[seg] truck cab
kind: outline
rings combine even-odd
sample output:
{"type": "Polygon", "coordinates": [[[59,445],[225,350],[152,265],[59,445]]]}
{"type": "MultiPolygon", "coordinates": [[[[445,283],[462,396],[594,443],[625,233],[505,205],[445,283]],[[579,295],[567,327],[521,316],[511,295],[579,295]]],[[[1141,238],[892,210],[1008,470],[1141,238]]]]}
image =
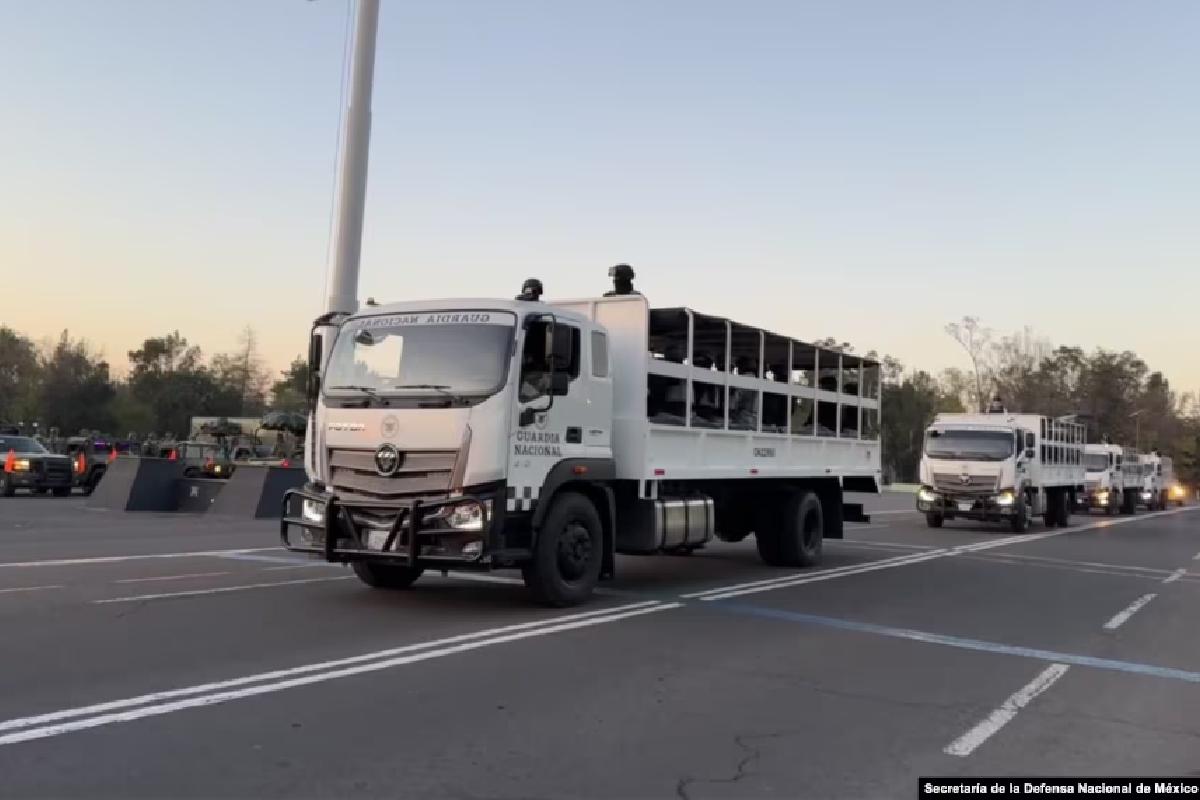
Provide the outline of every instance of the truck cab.
{"type": "Polygon", "coordinates": [[[1142,470],[1136,453],[1120,445],[1108,443],[1088,443],[1084,449],[1084,465],[1086,469],[1085,489],[1077,495],[1077,507],[1084,513],[1094,509],[1101,510],[1110,515],[1134,513],[1140,492],[1142,470]]]}
{"type": "MultiPolygon", "coordinates": [[[[1151,511],[1165,509],[1170,501],[1173,487],[1177,485],[1174,473],[1172,459],[1157,452],[1151,452],[1140,457],[1141,469],[1141,490],[1137,501],[1151,511]]],[[[1177,496],[1183,494],[1176,489],[1177,496]]]]}
{"type": "MultiPolygon", "coordinates": [[[[415,579],[418,561],[432,567],[512,566],[528,559],[541,496],[570,480],[601,479],[612,476],[612,386],[606,329],[580,314],[536,301],[480,299],[407,303],[365,308],[342,323],[322,374],[305,459],[309,484],[299,497],[300,538],[292,547],[350,561],[363,581],[375,586],[415,579]],[[351,535],[341,542],[328,535],[335,518],[348,525],[351,535]]],[[[566,583],[585,578],[584,571],[612,570],[611,543],[593,542],[578,529],[554,556],[566,583]],[[603,551],[603,559],[592,559],[591,548],[603,551]]],[[[601,511],[610,508],[611,498],[600,490],[595,498],[601,511]]]]}
{"type": "Polygon", "coordinates": [[[1042,416],[1002,412],[979,414],[939,414],[925,433],[916,508],[925,514],[929,527],[941,527],[946,520],[961,519],[1005,523],[1018,532],[1028,530],[1034,516],[1043,515],[1048,527],[1069,524],[1070,511],[1084,487],[1083,426],[1042,416]]]}

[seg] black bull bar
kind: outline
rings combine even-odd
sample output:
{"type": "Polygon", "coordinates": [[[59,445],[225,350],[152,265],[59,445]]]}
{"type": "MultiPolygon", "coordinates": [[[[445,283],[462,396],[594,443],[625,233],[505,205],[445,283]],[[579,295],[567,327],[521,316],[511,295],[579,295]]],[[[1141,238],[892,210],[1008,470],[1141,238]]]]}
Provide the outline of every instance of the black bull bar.
{"type": "Polygon", "coordinates": [[[444,528],[423,528],[422,523],[427,515],[442,508],[473,502],[479,504],[483,520],[481,534],[486,535],[491,526],[485,498],[471,495],[435,500],[410,499],[383,503],[357,502],[346,505],[333,496],[315,493],[304,488],[293,488],[285,491],[282,501],[280,535],[283,546],[288,550],[318,555],[331,562],[347,562],[369,558],[392,561],[402,564],[415,565],[420,556],[420,535],[453,534],[456,530],[444,528]],[[354,521],[351,511],[356,509],[394,513],[383,546],[378,550],[370,548],[364,540],[362,528],[354,521]],[[299,516],[289,516],[293,497],[320,503],[323,507],[323,523],[315,523],[303,518],[302,508],[299,516]],[[293,526],[323,532],[321,545],[306,546],[291,542],[288,530],[293,526]],[[351,547],[339,547],[339,542],[349,539],[351,547]]]}

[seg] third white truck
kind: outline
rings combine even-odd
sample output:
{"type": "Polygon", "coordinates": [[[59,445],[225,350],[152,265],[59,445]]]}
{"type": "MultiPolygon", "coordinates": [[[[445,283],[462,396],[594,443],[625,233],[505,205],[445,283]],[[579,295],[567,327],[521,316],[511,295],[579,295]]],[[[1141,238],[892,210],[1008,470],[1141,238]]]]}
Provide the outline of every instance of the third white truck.
{"type": "Polygon", "coordinates": [[[1090,443],[1085,445],[1084,460],[1086,471],[1085,490],[1077,495],[1077,507],[1085,513],[1093,509],[1103,510],[1110,515],[1118,513],[1133,515],[1139,502],[1143,482],[1142,465],[1135,451],[1120,445],[1108,443],[1090,443]]]}

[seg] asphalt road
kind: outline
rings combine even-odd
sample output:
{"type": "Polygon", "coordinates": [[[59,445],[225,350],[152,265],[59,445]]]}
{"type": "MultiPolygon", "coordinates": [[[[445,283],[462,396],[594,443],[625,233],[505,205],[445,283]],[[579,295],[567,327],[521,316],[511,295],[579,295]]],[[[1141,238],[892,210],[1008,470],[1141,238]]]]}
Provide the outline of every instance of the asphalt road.
{"type": "Polygon", "coordinates": [[[411,592],[370,591],[340,567],[299,560],[276,547],[274,525],[185,516],[89,512],[78,499],[0,499],[0,796],[557,798],[914,797],[918,775],[1200,774],[1200,515],[1193,509],[1127,518],[1075,517],[1072,528],[1021,535],[959,523],[927,530],[906,496],[872,498],[873,524],[851,526],[844,541],[827,543],[823,567],[797,572],[762,567],[751,543],[715,546],[689,557],[621,558],[616,580],[588,607],[557,612],[532,606],[514,575],[424,577],[411,592]]]}

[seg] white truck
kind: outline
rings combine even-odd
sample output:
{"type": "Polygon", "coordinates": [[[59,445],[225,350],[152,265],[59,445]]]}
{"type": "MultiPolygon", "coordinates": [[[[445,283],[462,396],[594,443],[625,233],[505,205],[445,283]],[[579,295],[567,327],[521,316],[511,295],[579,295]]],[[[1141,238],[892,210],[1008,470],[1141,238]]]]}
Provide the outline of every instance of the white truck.
{"type": "Polygon", "coordinates": [[[1069,525],[1071,511],[1086,483],[1083,456],[1086,429],[1078,423],[1030,414],[1013,414],[1003,411],[992,413],[939,413],[926,432],[920,468],[920,484],[916,503],[930,527],[941,528],[945,520],[962,519],[1006,523],[1016,532],[1027,531],[1034,516],[1042,515],[1048,527],[1069,525]]]}
{"type": "Polygon", "coordinates": [[[1181,504],[1182,491],[1174,488],[1180,485],[1176,480],[1173,468],[1173,460],[1154,451],[1140,456],[1142,482],[1138,502],[1152,511],[1165,509],[1172,499],[1181,504]],[[1172,498],[1172,490],[1178,497],[1172,498]]]}
{"type": "Polygon", "coordinates": [[[1143,482],[1142,465],[1136,452],[1123,446],[1109,443],[1088,443],[1084,449],[1084,463],[1086,470],[1085,490],[1077,495],[1077,508],[1085,513],[1093,509],[1104,510],[1109,516],[1117,513],[1134,514],[1139,501],[1143,482]]]}
{"type": "Polygon", "coordinates": [[[453,299],[366,306],[352,315],[319,319],[309,355],[316,368],[306,452],[307,485],[285,496],[281,532],[285,547],[349,565],[364,583],[379,588],[407,588],[426,570],[519,568],[537,600],[560,607],[585,601],[599,579],[614,576],[616,554],[688,553],[714,538],[736,542],[753,533],[763,562],[797,568],[819,562],[823,538],[841,538],[844,520],[867,520],[861,504],[843,502],[843,491],[878,492],[880,476],[880,367],[874,360],[818,348],[765,330],[683,308],[654,309],[628,285],[600,298],[542,303],[540,283],[530,279],[517,299],[453,299]]]}

